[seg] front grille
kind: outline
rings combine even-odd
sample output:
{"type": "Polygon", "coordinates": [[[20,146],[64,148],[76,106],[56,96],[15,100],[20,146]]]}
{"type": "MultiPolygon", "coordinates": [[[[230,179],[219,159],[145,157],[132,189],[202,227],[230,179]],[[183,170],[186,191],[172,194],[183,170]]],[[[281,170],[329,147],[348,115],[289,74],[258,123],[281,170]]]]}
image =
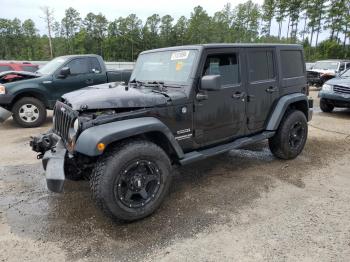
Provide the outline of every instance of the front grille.
{"type": "Polygon", "coordinates": [[[334,92],[337,93],[346,94],[350,94],[350,88],[348,87],[341,86],[335,85],[333,88],[334,92]]]}
{"type": "Polygon", "coordinates": [[[319,78],[320,77],[320,73],[311,71],[308,71],[307,73],[307,77],[310,78],[319,78]]]}
{"type": "Polygon", "coordinates": [[[72,108],[65,104],[59,101],[57,101],[55,105],[54,112],[54,118],[53,131],[62,138],[64,142],[68,143],[69,134],[69,130],[73,125],[74,122],[78,115],[77,111],[72,110],[72,108]]]}

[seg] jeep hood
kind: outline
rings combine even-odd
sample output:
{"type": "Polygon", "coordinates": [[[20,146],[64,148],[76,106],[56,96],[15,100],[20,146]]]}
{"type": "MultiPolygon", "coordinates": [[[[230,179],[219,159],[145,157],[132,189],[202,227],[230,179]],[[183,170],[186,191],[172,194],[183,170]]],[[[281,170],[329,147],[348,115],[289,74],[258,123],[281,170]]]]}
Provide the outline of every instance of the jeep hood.
{"type": "Polygon", "coordinates": [[[323,74],[335,75],[336,74],[335,70],[331,70],[327,69],[328,70],[320,69],[312,69],[310,70],[306,70],[310,72],[315,72],[323,74]]]}
{"type": "Polygon", "coordinates": [[[88,87],[72,92],[68,93],[62,96],[63,100],[73,108],[73,110],[82,110],[80,109],[89,110],[105,109],[128,108],[143,108],[168,105],[170,103],[174,103],[182,101],[186,99],[186,94],[181,89],[177,90],[168,91],[160,93],[156,90],[152,91],[152,88],[139,88],[127,87],[123,85],[115,85],[112,83],[97,85],[88,87]]]}
{"type": "Polygon", "coordinates": [[[325,83],[332,85],[337,85],[350,88],[350,78],[345,78],[337,77],[339,78],[334,78],[330,80],[329,80],[325,83]]]}

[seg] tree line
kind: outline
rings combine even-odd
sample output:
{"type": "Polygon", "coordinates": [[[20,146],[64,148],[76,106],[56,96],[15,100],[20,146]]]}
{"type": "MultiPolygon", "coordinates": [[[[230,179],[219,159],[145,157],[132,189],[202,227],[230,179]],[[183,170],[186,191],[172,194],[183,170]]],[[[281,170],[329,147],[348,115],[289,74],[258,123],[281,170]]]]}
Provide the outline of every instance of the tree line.
{"type": "Polygon", "coordinates": [[[33,60],[47,60],[54,56],[70,54],[91,53],[100,54],[108,61],[134,61],[139,53],[144,50],[169,46],[192,44],[226,42],[230,43],[253,42],[267,43],[299,43],[304,45],[307,60],[350,57],[349,41],[350,37],[350,1],[346,0],[265,0],[261,6],[249,0],[244,3],[233,6],[226,4],[222,10],[215,12],[212,17],[200,6],[195,7],[189,17],[182,16],[176,20],[170,15],[161,16],[157,14],[153,14],[143,21],[133,14],[110,21],[101,13],[88,13],[83,19],[78,11],[71,7],[65,10],[65,15],[60,22],[55,19],[53,10],[48,7],[42,8],[44,22],[47,30],[46,34],[40,34],[34,22],[30,19],[23,21],[17,18],[12,20],[0,18],[0,59],[33,60]],[[320,42],[320,35],[325,30],[328,35],[326,40],[320,42]],[[272,34],[273,25],[277,25],[277,33],[272,34]]]}

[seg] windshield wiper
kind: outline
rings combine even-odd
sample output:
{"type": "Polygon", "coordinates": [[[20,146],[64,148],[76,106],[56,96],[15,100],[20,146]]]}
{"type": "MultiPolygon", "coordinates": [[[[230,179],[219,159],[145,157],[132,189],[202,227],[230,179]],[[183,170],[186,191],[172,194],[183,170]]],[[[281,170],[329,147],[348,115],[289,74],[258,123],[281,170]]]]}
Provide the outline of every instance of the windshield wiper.
{"type": "Polygon", "coordinates": [[[133,86],[140,87],[145,84],[144,83],[144,82],[136,80],[137,79],[132,79],[134,80],[131,80],[130,79],[129,84],[133,86]]]}
{"type": "Polygon", "coordinates": [[[166,83],[163,81],[154,80],[146,81],[141,81],[134,79],[130,81],[129,80],[129,84],[136,87],[142,87],[140,86],[149,87],[154,87],[161,91],[167,91],[166,87],[167,88],[169,87],[172,88],[181,88],[187,85],[179,84],[174,84],[166,83]]]}

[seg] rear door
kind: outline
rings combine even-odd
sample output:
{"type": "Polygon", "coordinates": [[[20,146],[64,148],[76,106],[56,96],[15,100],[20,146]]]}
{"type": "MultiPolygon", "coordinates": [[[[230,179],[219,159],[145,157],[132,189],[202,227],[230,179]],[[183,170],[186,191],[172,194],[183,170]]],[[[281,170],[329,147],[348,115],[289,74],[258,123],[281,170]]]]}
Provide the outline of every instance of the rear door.
{"type": "Polygon", "coordinates": [[[252,133],[260,131],[264,129],[265,123],[268,117],[273,103],[279,96],[279,91],[277,78],[276,53],[274,48],[247,48],[246,51],[248,79],[247,90],[248,99],[247,106],[247,123],[248,133],[252,133]]]}
{"type": "Polygon", "coordinates": [[[201,69],[201,77],[207,75],[221,75],[221,89],[213,91],[198,90],[199,95],[204,95],[205,99],[198,99],[199,96],[195,99],[194,122],[195,132],[195,141],[202,146],[237,136],[242,135],[244,131],[245,105],[245,88],[241,81],[240,66],[240,54],[239,49],[226,49],[210,50],[205,53],[203,63],[201,69]]]}
{"type": "Polygon", "coordinates": [[[88,85],[95,85],[102,84],[107,82],[107,73],[103,71],[101,65],[99,61],[96,57],[90,57],[89,60],[89,71],[87,75],[85,77],[86,79],[84,80],[92,83],[88,85]]]}

